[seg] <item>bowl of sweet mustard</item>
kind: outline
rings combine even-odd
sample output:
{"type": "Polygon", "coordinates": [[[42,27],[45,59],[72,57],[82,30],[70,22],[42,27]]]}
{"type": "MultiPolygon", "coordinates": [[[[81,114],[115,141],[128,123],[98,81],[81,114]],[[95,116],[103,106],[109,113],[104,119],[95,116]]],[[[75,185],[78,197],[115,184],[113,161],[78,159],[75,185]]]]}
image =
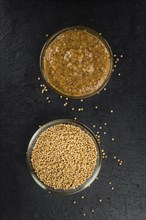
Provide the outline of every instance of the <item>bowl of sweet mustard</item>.
{"type": "Polygon", "coordinates": [[[108,82],[111,76],[113,65],[113,56],[112,51],[109,45],[105,39],[101,35],[95,31],[89,28],[78,26],[73,27],[69,27],[62,30],[49,37],[42,49],[40,57],[40,69],[43,76],[48,86],[52,88],[55,92],[66,97],[77,99],[86,98],[91,96],[101,91],[105,86],[108,82]]]}

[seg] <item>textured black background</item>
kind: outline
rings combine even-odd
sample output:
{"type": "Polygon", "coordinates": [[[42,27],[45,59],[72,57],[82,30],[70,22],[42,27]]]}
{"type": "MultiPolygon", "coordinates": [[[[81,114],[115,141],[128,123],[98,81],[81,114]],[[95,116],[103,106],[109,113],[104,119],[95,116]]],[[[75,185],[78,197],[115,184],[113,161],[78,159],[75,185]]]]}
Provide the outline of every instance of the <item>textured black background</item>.
{"type": "Polygon", "coordinates": [[[0,0],[1,6],[0,7],[1,13],[0,18],[1,26],[0,30],[1,80],[1,98],[0,102],[1,124],[0,138],[1,142],[0,149],[0,184],[1,188],[0,201],[0,220],[78,220],[82,219],[93,220],[142,220],[146,219],[145,199],[145,126],[145,102],[144,95],[145,85],[144,58],[146,49],[145,45],[146,29],[146,21],[145,17],[146,5],[144,0],[130,1],[91,1],[87,2],[83,1],[44,1],[22,1],[0,0]],[[91,187],[76,195],[66,197],[48,194],[36,185],[32,179],[27,169],[25,154],[29,140],[40,124],[59,118],[72,118],[77,116],[79,121],[83,122],[91,128],[94,123],[97,127],[93,131],[98,131],[99,126],[103,126],[104,121],[108,123],[107,128],[102,129],[102,147],[106,150],[108,157],[103,163],[99,177],[99,181],[96,180],[91,187]],[[46,34],[50,35],[62,28],[72,25],[81,25],[90,27],[103,34],[111,46],[114,53],[119,55],[123,53],[124,57],[120,62],[107,87],[107,91],[102,91],[100,94],[86,100],[82,103],[79,101],[70,101],[68,107],[63,107],[64,99],[60,99],[59,96],[50,91],[51,104],[48,104],[45,98],[47,94],[43,96],[40,92],[39,82],[36,78],[40,75],[39,66],[39,55],[42,47],[46,39],[46,34]],[[70,111],[72,106],[84,107],[83,113],[70,111]],[[111,158],[116,155],[123,160],[123,166],[118,166],[116,161],[111,158]],[[111,180],[116,190],[112,191],[107,182],[111,180]],[[98,110],[93,109],[95,105],[99,106],[98,110]],[[110,109],[114,110],[114,114],[110,114],[110,109]],[[107,135],[103,135],[103,130],[107,131],[107,135]],[[110,141],[113,136],[115,138],[115,142],[110,141]],[[76,205],[72,204],[74,200],[78,201],[76,205]],[[102,203],[97,202],[102,197],[102,203]],[[85,196],[84,200],[81,199],[81,195],[85,196]],[[90,212],[93,207],[95,213],[90,212]],[[121,73],[120,78],[117,73],[121,73]],[[85,218],[82,213],[86,213],[85,218]]]}

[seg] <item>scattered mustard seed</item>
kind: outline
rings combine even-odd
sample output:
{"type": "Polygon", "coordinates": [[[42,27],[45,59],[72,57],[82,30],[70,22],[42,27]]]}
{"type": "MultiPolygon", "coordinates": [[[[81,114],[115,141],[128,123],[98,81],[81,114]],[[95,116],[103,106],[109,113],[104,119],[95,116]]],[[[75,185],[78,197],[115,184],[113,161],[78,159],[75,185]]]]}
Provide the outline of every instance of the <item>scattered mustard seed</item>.
{"type": "Polygon", "coordinates": [[[95,109],[99,108],[97,107],[99,106],[95,106],[95,109]]]}
{"type": "Polygon", "coordinates": [[[38,77],[38,80],[40,80],[40,77],[38,77]]]}
{"type": "Polygon", "coordinates": [[[112,141],[115,141],[114,137],[113,139],[112,137],[112,141]]]}
{"type": "Polygon", "coordinates": [[[73,201],[74,204],[76,204],[76,201],[73,201]]]}
{"type": "Polygon", "coordinates": [[[118,157],[114,156],[114,160],[115,159],[118,157]]]}
{"type": "Polygon", "coordinates": [[[74,108],[72,108],[72,111],[74,111],[74,108]]]}
{"type": "Polygon", "coordinates": [[[114,190],[114,187],[110,188],[113,190],[114,190]]]}
{"type": "Polygon", "coordinates": [[[100,199],[99,202],[102,202],[102,199],[100,199]]]}
{"type": "Polygon", "coordinates": [[[110,110],[111,113],[113,113],[113,110],[110,110]]]}
{"type": "Polygon", "coordinates": [[[105,86],[104,91],[106,91],[107,90],[105,86]]]}
{"type": "Polygon", "coordinates": [[[95,126],[97,125],[93,125],[93,128],[97,127],[95,126]]]}
{"type": "Polygon", "coordinates": [[[81,195],[81,199],[84,199],[86,197],[82,196],[81,195]]]}
{"type": "Polygon", "coordinates": [[[94,212],[94,209],[90,210],[93,212],[94,212]]]}
{"type": "Polygon", "coordinates": [[[79,100],[82,102],[83,102],[83,99],[79,100]]]}
{"type": "Polygon", "coordinates": [[[121,58],[123,58],[123,55],[120,55],[121,58]]]}

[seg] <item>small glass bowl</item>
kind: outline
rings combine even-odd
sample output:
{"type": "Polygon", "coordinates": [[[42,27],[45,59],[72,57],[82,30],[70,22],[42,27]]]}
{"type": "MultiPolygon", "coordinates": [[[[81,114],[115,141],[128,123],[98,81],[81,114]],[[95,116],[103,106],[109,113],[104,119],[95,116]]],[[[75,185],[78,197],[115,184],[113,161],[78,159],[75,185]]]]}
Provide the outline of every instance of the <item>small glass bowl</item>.
{"type": "Polygon", "coordinates": [[[44,189],[50,192],[50,191],[58,194],[67,195],[74,194],[79,192],[86,188],[94,181],[97,176],[99,172],[101,167],[102,157],[100,146],[94,134],[88,127],[81,123],[70,119],[58,119],[45,124],[42,126],[35,132],[30,141],[28,147],[26,154],[27,163],[30,173],[32,177],[39,186],[44,189]],[[32,166],[31,160],[31,156],[33,148],[37,140],[41,133],[49,127],[56,125],[58,124],[67,124],[74,125],[81,128],[84,131],[89,134],[93,141],[94,141],[97,151],[97,159],[95,167],[93,173],[89,179],[87,179],[87,181],[78,187],[74,189],[64,190],[55,189],[51,187],[47,186],[42,182],[40,181],[35,172],[32,166]]]}
{"type": "Polygon", "coordinates": [[[71,26],[73,27],[68,27],[64,29],[63,29],[49,37],[47,41],[45,43],[42,49],[40,56],[40,70],[43,77],[47,84],[52,90],[58,94],[63,96],[66,97],[74,99],[82,99],[95,95],[95,94],[100,92],[106,85],[110,79],[112,71],[113,65],[113,54],[111,48],[106,40],[97,32],[89,28],[80,26],[71,26]],[[65,32],[71,30],[85,30],[93,35],[102,41],[102,42],[108,51],[110,56],[110,66],[108,74],[108,76],[103,83],[98,89],[91,93],[86,95],[76,96],[72,96],[57,90],[50,84],[45,73],[44,68],[43,62],[45,54],[45,52],[48,47],[55,39],[57,37],[61,34],[65,32]]]}

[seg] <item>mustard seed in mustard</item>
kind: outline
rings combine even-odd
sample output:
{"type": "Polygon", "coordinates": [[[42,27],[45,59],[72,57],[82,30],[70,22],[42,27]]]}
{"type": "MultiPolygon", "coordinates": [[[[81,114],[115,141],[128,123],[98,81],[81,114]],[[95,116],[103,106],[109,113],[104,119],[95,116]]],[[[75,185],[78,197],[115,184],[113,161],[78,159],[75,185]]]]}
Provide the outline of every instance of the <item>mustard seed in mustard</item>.
{"type": "Polygon", "coordinates": [[[110,56],[109,51],[99,37],[92,34],[86,30],[79,30],[75,29],[73,30],[68,30],[62,33],[51,42],[46,49],[43,60],[44,72],[46,76],[47,80],[52,87],[59,92],[68,96],[73,96],[78,97],[83,96],[87,96],[99,90],[103,85],[109,76],[109,72],[111,67],[110,56]]]}

